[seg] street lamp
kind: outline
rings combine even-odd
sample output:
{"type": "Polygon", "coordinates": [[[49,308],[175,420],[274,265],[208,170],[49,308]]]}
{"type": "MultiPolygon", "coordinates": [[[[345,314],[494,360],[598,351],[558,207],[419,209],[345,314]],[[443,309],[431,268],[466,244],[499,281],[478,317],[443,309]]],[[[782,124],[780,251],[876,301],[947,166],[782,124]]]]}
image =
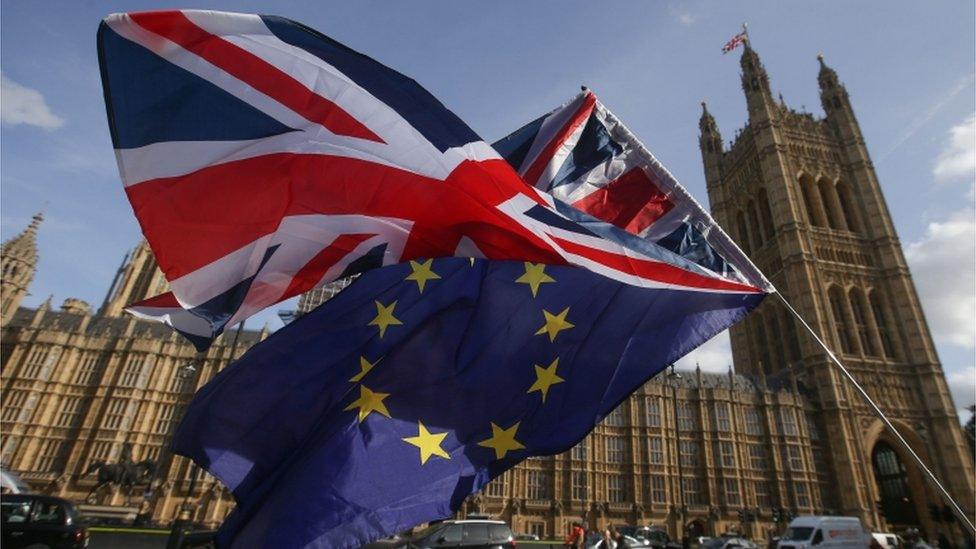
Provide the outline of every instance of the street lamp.
{"type": "MultiPolygon", "coordinates": [[[[167,549],[179,549],[193,524],[192,518],[195,505],[191,501],[194,495],[199,474],[199,469],[193,461],[189,459],[190,479],[186,496],[180,506],[178,517],[172,524],[170,534],[167,543],[167,549]]],[[[197,352],[194,358],[180,369],[177,374],[184,383],[196,379],[199,374],[198,370],[207,356],[207,351],[197,352]]],[[[177,424],[181,421],[196,389],[191,387],[190,394],[181,401],[181,410],[177,420],[173,424],[170,435],[170,447],[175,436],[177,424]]],[[[237,328],[228,356],[228,362],[233,361],[245,322],[241,321],[237,328]]],[[[181,396],[185,388],[181,386],[181,396]]]]}
{"type": "MultiPolygon", "coordinates": [[[[178,549],[182,547],[184,539],[193,522],[192,517],[194,506],[190,501],[195,490],[199,470],[191,459],[189,463],[190,471],[190,481],[184,501],[180,504],[178,517],[172,523],[169,537],[167,541],[167,549],[178,549]]],[[[197,364],[204,359],[199,352],[196,357],[178,370],[176,374],[181,381],[180,386],[181,395],[185,389],[185,384],[192,381],[197,375],[197,364]]],[[[171,431],[170,444],[175,436],[176,425],[181,419],[189,403],[189,398],[183,400],[180,414],[171,431]]]]}
{"type": "Polygon", "coordinates": [[[670,364],[666,376],[671,387],[672,397],[673,413],[675,424],[676,463],[678,476],[676,510],[678,514],[678,519],[677,523],[680,528],[680,533],[683,541],[685,537],[684,518],[686,509],[682,490],[683,476],[681,457],[680,423],[678,416],[677,385],[682,376],[675,371],[674,364],[670,364]]]}

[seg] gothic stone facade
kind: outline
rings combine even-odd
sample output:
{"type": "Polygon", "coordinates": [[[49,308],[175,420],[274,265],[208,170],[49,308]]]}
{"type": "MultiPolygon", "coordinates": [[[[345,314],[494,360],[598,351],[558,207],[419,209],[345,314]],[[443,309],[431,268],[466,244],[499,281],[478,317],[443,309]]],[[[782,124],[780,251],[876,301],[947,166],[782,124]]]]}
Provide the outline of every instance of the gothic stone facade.
{"type": "MultiPolygon", "coordinates": [[[[809,427],[804,401],[793,386],[777,380],[698,372],[654,379],[606,419],[583,443],[564,455],[528,460],[489,485],[485,492],[469,499],[460,514],[483,511],[510,521],[516,530],[558,537],[571,521],[583,518],[592,526],[614,523],[666,525],[672,533],[739,530],[760,538],[772,525],[772,508],[808,513],[821,511],[822,479],[816,472],[821,459],[820,435],[809,427]],[[738,511],[758,508],[756,520],[739,523],[738,511]]],[[[220,484],[205,475],[193,494],[188,493],[192,469],[187,461],[163,450],[183,405],[203,383],[267,334],[244,330],[235,346],[233,334],[224,335],[204,357],[166,327],[121,316],[124,305],[168,289],[144,242],[126,257],[99,312],[93,315],[86,303],[67,298],[59,311],[52,310],[49,300],[36,309],[19,308],[2,327],[2,462],[41,490],[82,502],[96,485],[94,476],[83,474],[94,461],[116,461],[127,443],[135,460],[152,459],[161,463],[157,480],[148,496],[141,488],[130,494],[106,489],[93,495],[101,504],[139,506],[157,523],[172,521],[185,498],[198,502],[195,520],[215,527],[232,508],[232,500],[220,484]]],[[[35,241],[22,235],[4,245],[3,260],[20,260],[19,245],[35,241]]],[[[25,233],[37,231],[36,222],[25,233]]],[[[305,307],[315,306],[310,296],[305,307]]]]}
{"type": "MultiPolygon", "coordinates": [[[[681,377],[659,375],[629,399],[577,447],[560,456],[530,459],[489,484],[483,492],[468,499],[459,514],[486,513],[510,521],[516,531],[559,537],[580,517],[593,527],[613,523],[664,525],[673,535],[716,534],[733,529],[761,539],[772,529],[774,508],[799,513],[835,512],[859,516],[875,530],[920,524],[932,538],[944,525],[933,523],[923,509],[940,501],[823,354],[772,299],[732,331],[733,355],[741,375],[686,373],[681,377]],[[912,505],[891,507],[891,500],[903,494],[912,505]],[[891,521],[879,515],[877,501],[884,503],[891,521]],[[740,521],[741,509],[755,518],[740,521]]],[[[827,117],[821,121],[772,100],[765,71],[753,49],[747,49],[741,61],[750,122],[727,151],[708,111],[701,118],[701,145],[712,208],[716,216],[819,333],[824,334],[917,450],[972,512],[973,471],[941,369],[846,92],[831,70],[823,66],[820,77],[827,117]]],[[[125,494],[109,490],[94,494],[105,505],[139,504],[156,522],[170,522],[185,497],[197,502],[195,520],[211,526],[219,523],[233,504],[220,484],[205,476],[193,494],[187,493],[192,469],[186,461],[163,450],[182,405],[221,368],[267,334],[244,330],[237,342],[229,333],[203,357],[163,327],[121,316],[124,305],[166,290],[166,284],[144,242],[128,255],[97,314],[82,301],[68,298],[57,312],[47,302],[35,310],[18,308],[36,269],[38,216],[24,232],[4,244],[2,254],[2,413],[0,459],[41,490],[82,501],[96,482],[83,473],[94,460],[115,460],[127,443],[136,459],[158,459],[161,469],[150,493],[125,494]]],[[[324,297],[308,295],[301,310],[310,310],[324,297]]]]}
{"type": "MultiPolygon", "coordinates": [[[[756,52],[748,45],[740,61],[749,119],[727,150],[713,118],[705,108],[700,121],[700,143],[712,213],[787,299],[835,351],[872,398],[879,403],[908,442],[972,517],[974,489],[973,465],[914,285],[846,89],[820,56],[819,86],[825,118],[799,112],[772,98],[768,76],[756,52]]],[[[812,338],[804,335],[778,299],[769,299],[731,332],[733,358],[742,373],[791,376],[809,402],[809,411],[820,433],[825,433],[828,458],[820,472],[831,479],[822,504],[843,514],[857,516],[877,531],[919,525],[933,539],[940,530],[959,537],[961,530],[933,521],[928,508],[944,504],[917,467],[812,338]]]]}
{"type": "Polygon", "coordinates": [[[105,505],[138,507],[155,522],[170,522],[187,496],[198,502],[195,519],[210,526],[218,524],[232,508],[232,498],[216,480],[203,475],[193,495],[187,493],[193,471],[188,461],[164,450],[180,410],[199,387],[246,349],[267,336],[266,331],[246,331],[225,335],[203,356],[198,356],[192,346],[165,326],[121,316],[123,305],[168,289],[145,242],[128,255],[99,313],[93,314],[86,302],[66,298],[59,312],[51,309],[50,298],[35,311],[17,307],[24,293],[18,275],[6,276],[15,264],[32,272],[36,265],[36,253],[33,249],[37,220],[25,232],[2,246],[4,308],[10,296],[15,310],[8,317],[5,308],[0,345],[2,399],[0,461],[39,490],[79,502],[90,501],[105,505]],[[129,493],[107,487],[92,494],[97,476],[84,474],[94,461],[116,462],[127,444],[135,461],[154,460],[159,468],[148,494],[143,486],[129,493]]]}
{"type": "Polygon", "coordinates": [[[608,524],[659,525],[676,537],[710,535],[734,531],[762,540],[777,526],[773,521],[774,509],[787,509],[798,515],[824,512],[821,498],[827,478],[816,473],[823,464],[822,436],[805,415],[806,403],[793,387],[760,377],[758,382],[740,375],[694,372],[657,376],[614,411],[581,443],[565,454],[530,459],[491,482],[482,493],[469,498],[460,514],[485,513],[509,521],[514,530],[555,538],[567,532],[572,521],[582,520],[590,527],[604,527],[608,524]],[[740,511],[749,510],[751,517],[740,521],[740,511]]]}

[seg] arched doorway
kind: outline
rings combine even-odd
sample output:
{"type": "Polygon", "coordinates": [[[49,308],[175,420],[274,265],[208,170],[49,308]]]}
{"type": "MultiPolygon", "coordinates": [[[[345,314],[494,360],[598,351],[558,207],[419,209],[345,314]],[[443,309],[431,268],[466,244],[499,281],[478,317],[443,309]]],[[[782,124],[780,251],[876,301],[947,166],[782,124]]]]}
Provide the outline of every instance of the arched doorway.
{"type": "Polygon", "coordinates": [[[875,445],[872,455],[872,462],[875,476],[880,496],[880,508],[884,514],[888,523],[898,528],[918,527],[920,523],[916,510],[916,504],[909,488],[908,474],[904,465],[899,456],[891,446],[882,440],[875,445]]]}
{"type": "Polygon", "coordinates": [[[698,538],[706,535],[706,524],[700,519],[695,519],[687,524],[684,529],[686,538],[695,542],[698,538]]]}

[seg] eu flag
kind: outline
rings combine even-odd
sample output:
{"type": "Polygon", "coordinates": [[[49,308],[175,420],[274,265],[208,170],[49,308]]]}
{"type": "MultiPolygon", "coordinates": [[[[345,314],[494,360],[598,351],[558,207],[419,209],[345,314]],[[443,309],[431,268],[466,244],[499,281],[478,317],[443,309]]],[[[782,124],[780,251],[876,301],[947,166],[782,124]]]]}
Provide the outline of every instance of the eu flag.
{"type": "Polygon", "coordinates": [[[528,456],[558,454],[574,446],[609,412],[656,373],[740,318],[759,303],[764,294],[683,289],[648,289],[622,284],[579,268],[467,259],[438,259],[391,266],[367,273],[330,301],[273,335],[215,377],[193,400],[177,432],[175,451],[191,457],[230,487],[239,504],[218,534],[222,545],[240,547],[352,547],[424,522],[450,516],[467,496],[528,456]]]}

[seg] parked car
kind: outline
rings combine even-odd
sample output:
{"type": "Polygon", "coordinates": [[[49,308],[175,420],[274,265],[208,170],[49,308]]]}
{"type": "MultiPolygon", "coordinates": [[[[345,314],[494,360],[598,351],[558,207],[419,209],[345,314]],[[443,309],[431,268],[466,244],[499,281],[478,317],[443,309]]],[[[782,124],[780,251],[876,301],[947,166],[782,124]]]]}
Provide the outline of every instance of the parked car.
{"type": "Polygon", "coordinates": [[[870,547],[877,547],[883,549],[896,549],[902,546],[902,544],[898,538],[898,536],[892,533],[884,533],[876,532],[871,534],[873,541],[870,547]]]}
{"type": "MultiPolygon", "coordinates": [[[[602,534],[596,532],[592,532],[585,537],[584,549],[600,549],[600,543],[603,539],[602,534]]],[[[652,547],[643,539],[639,539],[632,536],[624,535],[628,545],[633,549],[648,549],[652,547]]],[[[611,540],[610,545],[610,549],[616,549],[617,543],[611,540]]]]}
{"type": "Polygon", "coordinates": [[[721,536],[723,537],[712,538],[705,542],[700,547],[703,549],[732,549],[736,548],[747,549],[758,549],[757,545],[749,540],[741,537],[729,536],[721,536]]]}
{"type": "Polygon", "coordinates": [[[448,520],[430,526],[404,541],[402,547],[407,547],[413,549],[429,549],[444,547],[456,547],[486,549],[508,549],[516,547],[515,538],[510,528],[505,522],[490,520],[448,520]]]}
{"type": "Polygon", "coordinates": [[[652,527],[643,530],[640,535],[646,540],[647,546],[657,549],[680,549],[682,546],[680,540],[673,540],[664,529],[656,527],[652,527]]]}
{"type": "Polygon", "coordinates": [[[851,548],[855,547],[864,548],[869,546],[871,537],[863,528],[858,518],[854,517],[822,516],[801,516],[793,519],[777,545],[778,549],[807,549],[816,545],[818,549],[825,547],[851,548]]]}
{"type": "Polygon", "coordinates": [[[52,549],[78,549],[87,547],[89,540],[88,530],[80,523],[74,504],[61,498],[49,496],[21,494],[5,494],[0,497],[0,522],[2,522],[2,545],[4,549],[13,549],[31,547],[46,547],[52,549]]]}
{"type": "Polygon", "coordinates": [[[31,491],[30,487],[16,474],[3,468],[0,468],[0,493],[5,494],[13,494],[30,493],[31,491]]]}

